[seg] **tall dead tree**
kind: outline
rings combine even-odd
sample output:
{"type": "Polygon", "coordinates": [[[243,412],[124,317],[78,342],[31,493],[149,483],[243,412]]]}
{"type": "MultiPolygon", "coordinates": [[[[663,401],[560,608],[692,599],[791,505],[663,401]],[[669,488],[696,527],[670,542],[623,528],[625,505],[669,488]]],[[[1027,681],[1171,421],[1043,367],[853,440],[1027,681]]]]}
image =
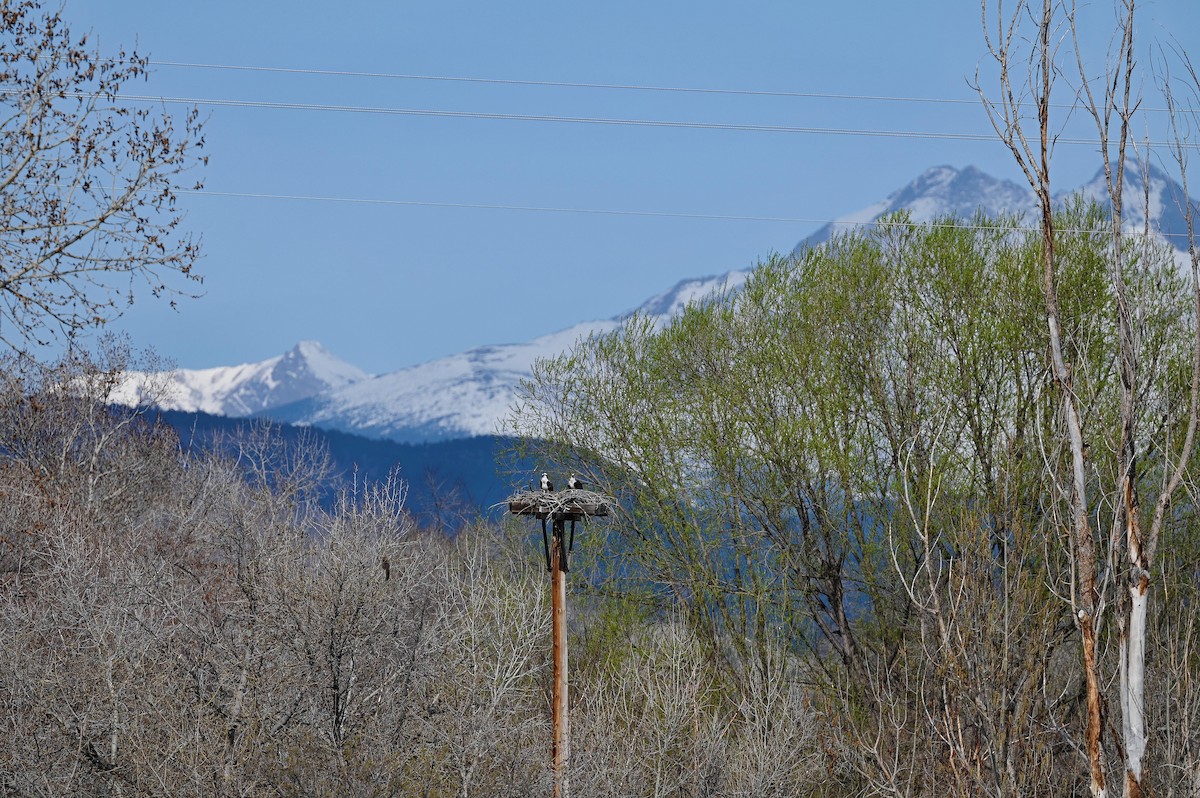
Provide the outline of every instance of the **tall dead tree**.
{"type": "Polygon", "coordinates": [[[1055,0],[1042,0],[1040,12],[1025,0],[1020,0],[1008,15],[997,2],[995,28],[989,23],[987,0],[981,3],[986,46],[999,71],[999,100],[992,99],[975,83],[994,128],[1017,162],[1038,200],[1042,241],[1040,262],[1052,375],[1061,405],[1062,422],[1071,464],[1065,486],[1056,478],[1055,491],[1067,496],[1069,509],[1068,529],[1076,574],[1071,599],[1082,646],[1087,710],[1085,741],[1093,796],[1101,798],[1107,794],[1101,741],[1103,718],[1099,672],[1096,655],[1096,628],[1100,599],[1098,591],[1095,536],[1089,519],[1085,456],[1081,418],[1073,386],[1071,365],[1064,355],[1056,278],[1055,235],[1050,165],[1054,142],[1051,133],[1051,93],[1057,71],[1054,35],[1060,19],[1061,4],[1055,0]],[[1025,18],[1031,20],[1036,31],[1027,61],[1027,83],[1014,82],[1013,61],[1023,40],[1025,18]],[[1027,135],[1024,109],[1031,103],[1035,110],[1035,141],[1027,135]]]}
{"type": "MultiPolygon", "coordinates": [[[[1155,444],[1138,425],[1148,412],[1139,317],[1126,280],[1131,266],[1125,232],[1125,185],[1132,147],[1131,125],[1139,108],[1135,46],[1136,0],[1118,0],[1112,48],[1105,57],[1103,75],[1094,75],[1087,65],[1077,0],[1019,0],[1008,13],[997,0],[994,20],[989,23],[989,2],[982,0],[983,25],[988,52],[999,70],[999,91],[995,100],[975,82],[995,130],[1014,156],[1038,198],[1042,235],[1041,262],[1052,374],[1061,404],[1063,444],[1070,450],[1070,479],[1054,478],[1054,489],[1068,498],[1072,581],[1071,601],[1081,642],[1087,711],[1085,745],[1092,796],[1107,796],[1104,729],[1113,729],[1113,749],[1121,761],[1123,796],[1134,797],[1151,793],[1145,757],[1148,742],[1146,680],[1147,622],[1155,552],[1173,496],[1182,483],[1195,435],[1200,397],[1200,327],[1194,327],[1191,343],[1190,399],[1185,415],[1182,447],[1153,446],[1166,456],[1148,531],[1142,528],[1140,493],[1149,490],[1139,476],[1139,455],[1155,444]],[[1116,338],[1112,355],[1117,376],[1116,481],[1107,489],[1097,485],[1088,496],[1086,453],[1079,404],[1072,382],[1073,365],[1064,354],[1056,288],[1056,244],[1049,170],[1054,141],[1051,132],[1051,92],[1060,69],[1057,49],[1060,36],[1073,46],[1078,83],[1074,101],[1094,123],[1109,209],[1109,272],[1116,338]],[[1096,635],[1110,603],[1116,608],[1120,729],[1105,723],[1096,635]],[[1109,539],[1098,541],[1089,520],[1111,511],[1109,539]],[[1013,62],[1024,53],[1027,72],[1014,77],[1013,62]],[[1103,579],[1098,575],[1098,551],[1104,554],[1103,579]],[[1031,104],[1037,110],[1032,120],[1022,114],[1031,104]],[[1027,135],[1027,126],[1035,127],[1036,140],[1027,135]]],[[[1183,214],[1188,222],[1195,312],[1200,316],[1200,290],[1192,231],[1193,212],[1185,189],[1183,214]]],[[[1186,187],[1186,151],[1172,112],[1173,154],[1186,187]]],[[[1147,186],[1146,233],[1149,239],[1149,190],[1147,186]]],[[[1166,93],[1170,110],[1175,108],[1168,89],[1166,93]]]]}
{"type": "MultiPolygon", "coordinates": [[[[1192,300],[1192,326],[1188,403],[1183,439],[1176,462],[1169,464],[1169,472],[1155,501],[1148,533],[1130,541],[1128,586],[1130,595],[1128,645],[1122,645],[1122,666],[1131,674],[1129,678],[1122,674],[1122,706],[1128,701],[1137,710],[1140,721],[1145,704],[1145,639],[1150,575],[1169,506],[1180,487],[1189,464],[1200,416],[1200,256],[1196,243],[1196,208],[1192,205],[1188,181],[1188,138],[1172,86],[1170,72],[1164,63],[1161,86],[1169,121],[1170,154],[1175,163],[1181,186],[1182,211],[1186,222],[1186,250],[1192,300]]],[[[1186,53],[1178,52],[1184,68],[1185,85],[1192,97],[1194,110],[1200,95],[1200,76],[1186,53]]],[[[1127,762],[1127,788],[1136,776],[1136,787],[1145,794],[1145,774],[1140,767],[1136,770],[1127,762]]],[[[1200,765],[1195,765],[1192,784],[1200,789],[1200,765]]],[[[1142,732],[1138,754],[1145,751],[1145,731],[1143,726],[1136,730],[1142,732]]],[[[1196,110],[1190,112],[1194,124],[1196,110]]],[[[1128,735],[1131,730],[1127,724],[1124,729],[1128,735]]]]}
{"type": "Polygon", "coordinates": [[[1142,536],[1137,479],[1138,467],[1138,342],[1125,278],[1124,193],[1131,120],[1138,104],[1133,98],[1135,0],[1122,0],[1117,27],[1115,58],[1109,59],[1098,95],[1085,63],[1077,21],[1077,5],[1073,0],[1068,19],[1079,73],[1079,101],[1095,125],[1109,203],[1111,231],[1110,277],[1116,308],[1119,386],[1119,411],[1118,478],[1108,550],[1111,573],[1122,574],[1129,597],[1121,602],[1117,621],[1119,630],[1121,746],[1124,756],[1124,795],[1137,797],[1148,793],[1143,757],[1146,748],[1145,689],[1146,614],[1148,605],[1151,563],[1142,536]],[[1127,562],[1119,553],[1128,550],[1127,562]]]}

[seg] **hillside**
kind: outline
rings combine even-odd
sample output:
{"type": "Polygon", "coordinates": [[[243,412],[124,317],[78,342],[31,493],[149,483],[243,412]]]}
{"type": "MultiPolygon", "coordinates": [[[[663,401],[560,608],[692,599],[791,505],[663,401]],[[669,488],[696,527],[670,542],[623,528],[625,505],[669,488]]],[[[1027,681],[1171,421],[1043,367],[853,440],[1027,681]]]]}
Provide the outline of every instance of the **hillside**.
{"type": "MultiPolygon", "coordinates": [[[[299,447],[315,447],[328,453],[333,471],[322,489],[324,504],[333,504],[339,490],[350,488],[355,483],[380,482],[394,472],[408,487],[406,507],[422,525],[433,528],[442,525],[453,531],[480,513],[497,515],[488,509],[507,498],[525,475],[534,474],[536,465],[507,457],[515,441],[497,436],[478,436],[428,443],[401,443],[367,438],[338,431],[273,423],[269,432],[276,443],[293,452],[299,447]],[[506,472],[511,468],[517,468],[515,475],[506,472]]],[[[234,453],[239,439],[256,426],[255,420],[230,418],[207,413],[163,410],[157,416],[176,430],[185,451],[199,451],[214,445],[234,453]]]]}

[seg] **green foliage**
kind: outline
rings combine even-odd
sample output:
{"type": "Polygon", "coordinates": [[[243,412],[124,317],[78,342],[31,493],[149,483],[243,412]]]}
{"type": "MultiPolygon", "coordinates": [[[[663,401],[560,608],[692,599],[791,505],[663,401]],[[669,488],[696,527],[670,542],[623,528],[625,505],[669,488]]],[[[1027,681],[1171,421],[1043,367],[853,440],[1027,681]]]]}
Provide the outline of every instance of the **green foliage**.
{"type": "MultiPolygon", "coordinates": [[[[1060,447],[1058,390],[1050,376],[1039,239],[1010,218],[942,219],[918,226],[900,214],[789,258],[773,257],[753,270],[742,289],[691,306],[661,329],[637,316],[614,334],[592,337],[562,356],[539,362],[512,419],[517,432],[539,442],[535,456],[580,472],[623,504],[596,583],[660,613],[680,612],[730,680],[770,657],[768,641],[781,637],[809,668],[806,678],[837,698],[846,737],[877,734],[885,721],[914,733],[948,701],[995,746],[1020,737],[1023,749],[1013,766],[1030,785],[1053,776],[1039,750],[1062,744],[1040,730],[1077,722],[1074,687],[1061,683],[1061,699],[1039,705],[1034,684],[1059,681],[1059,662],[1071,653],[1069,604],[1069,552],[1062,547],[1070,453],[1060,447]],[[946,686],[940,695],[914,689],[925,678],[946,686]],[[962,684],[986,685],[968,695],[962,684]]],[[[1116,481],[1115,312],[1107,215],[1096,206],[1072,200],[1060,213],[1056,276],[1062,331],[1090,454],[1087,471],[1099,495],[1111,495],[1116,481]]],[[[1147,493],[1162,479],[1162,464],[1177,453],[1185,406],[1192,321],[1188,295],[1169,250],[1132,236],[1125,238],[1124,279],[1136,308],[1143,372],[1140,424],[1154,432],[1141,477],[1147,493]]],[[[1094,524],[1111,526],[1113,508],[1100,506],[1094,524]]]]}
{"type": "MultiPolygon", "coordinates": [[[[917,795],[975,795],[1002,779],[1010,792],[1070,792],[1075,759],[1067,743],[1083,716],[1068,591],[1056,391],[1048,376],[1036,246],[1010,219],[911,225],[901,216],[797,257],[764,262],[741,290],[689,309],[662,329],[643,318],[538,367],[517,420],[542,448],[539,456],[621,500],[615,523],[589,523],[577,537],[570,584],[574,795],[858,795],[909,783],[917,795]]],[[[524,526],[470,526],[453,541],[416,534],[396,482],[358,489],[330,510],[310,500],[321,451],[292,452],[265,427],[218,453],[183,455],[170,431],[107,401],[132,353],[115,341],[96,359],[76,356],[52,367],[10,360],[0,388],[0,620],[0,793],[45,794],[527,795],[548,790],[549,616],[541,549],[524,526]]],[[[1132,240],[1126,282],[1137,304],[1147,447],[1141,477],[1148,491],[1178,452],[1189,384],[1186,289],[1161,251],[1132,240]]],[[[1115,482],[1112,328],[1103,236],[1064,232],[1060,294],[1098,496],[1115,482]]],[[[1173,719],[1196,717],[1196,525],[1190,501],[1175,505],[1163,538],[1163,601],[1151,621],[1151,718],[1173,725],[1161,761],[1186,764],[1200,739],[1173,719]]],[[[1064,231],[1100,224],[1093,208],[1067,209],[1064,231]]]]}

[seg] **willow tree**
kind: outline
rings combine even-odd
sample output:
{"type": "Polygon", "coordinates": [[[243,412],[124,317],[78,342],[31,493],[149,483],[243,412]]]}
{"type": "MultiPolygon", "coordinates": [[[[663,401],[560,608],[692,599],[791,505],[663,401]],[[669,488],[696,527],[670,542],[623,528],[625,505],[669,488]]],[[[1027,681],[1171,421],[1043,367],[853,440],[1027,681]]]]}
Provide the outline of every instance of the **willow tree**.
{"type": "MultiPolygon", "coordinates": [[[[1070,453],[1054,444],[1063,390],[1052,378],[1038,269],[1041,239],[1010,219],[947,220],[916,226],[901,216],[866,232],[848,233],[793,260],[776,258],[756,268],[742,289],[690,307],[664,327],[635,316],[618,332],[581,341],[570,353],[538,363],[511,418],[516,432],[541,441],[544,458],[575,468],[612,495],[620,496],[627,514],[606,546],[619,562],[606,572],[656,604],[685,614],[733,676],[768,659],[767,641],[782,635],[812,667],[807,678],[823,686],[858,774],[881,790],[914,774],[937,793],[1013,795],[1051,782],[1067,787],[1072,774],[1061,729],[1074,730],[1077,695],[1061,666],[1071,614],[1054,596],[1071,554],[1059,544],[1058,494],[1046,491],[1045,464],[1059,466],[1070,453]],[[891,771],[901,743],[938,742],[891,771]]],[[[1098,468],[1085,477],[1095,484],[1115,469],[1103,431],[1119,417],[1112,389],[1113,294],[1106,276],[1108,236],[1101,210],[1077,203],[1063,211],[1059,269],[1060,345],[1075,366],[1073,396],[1080,402],[1080,430],[1098,468]]],[[[1190,317],[1170,256],[1160,248],[1129,249],[1130,294],[1146,307],[1145,324],[1164,343],[1158,369],[1142,388],[1162,400],[1146,413],[1172,408],[1169,361],[1176,363],[1190,317]]]]}

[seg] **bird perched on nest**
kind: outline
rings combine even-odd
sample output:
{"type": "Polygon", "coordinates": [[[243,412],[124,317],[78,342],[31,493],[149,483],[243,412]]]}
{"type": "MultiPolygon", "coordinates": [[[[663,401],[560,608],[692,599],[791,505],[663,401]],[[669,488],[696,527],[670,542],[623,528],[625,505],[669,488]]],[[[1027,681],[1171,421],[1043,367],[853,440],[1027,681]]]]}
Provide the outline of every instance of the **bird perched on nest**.
{"type": "Polygon", "coordinates": [[[584,483],[580,480],[573,474],[569,478],[567,483],[569,488],[574,490],[577,489],[584,489],[584,483]]]}
{"type": "Polygon", "coordinates": [[[545,492],[550,492],[554,490],[553,484],[550,480],[547,472],[543,472],[540,482],[541,490],[545,492]]]}

